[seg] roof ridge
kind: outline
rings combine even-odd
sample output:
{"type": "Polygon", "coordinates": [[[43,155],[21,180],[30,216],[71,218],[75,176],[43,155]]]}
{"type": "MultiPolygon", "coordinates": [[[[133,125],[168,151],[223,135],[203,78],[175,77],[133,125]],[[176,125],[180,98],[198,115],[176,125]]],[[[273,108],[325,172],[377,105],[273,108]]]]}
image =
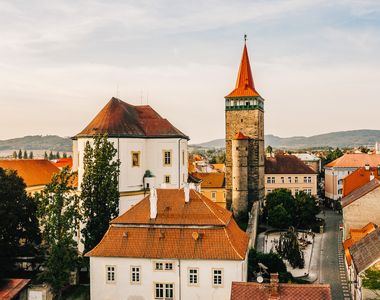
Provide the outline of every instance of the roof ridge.
{"type": "MultiPolygon", "coordinates": [[[[214,216],[224,225],[228,224],[226,223],[228,222],[224,222],[219,216],[217,216],[213,209],[211,209],[210,205],[208,205],[203,197],[210,201],[212,204],[213,202],[206,197],[202,195],[201,197],[200,195],[200,198],[202,201],[214,216]]],[[[230,217],[231,219],[231,214],[230,217]]]]}
{"type": "Polygon", "coordinates": [[[103,241],[104,240],[105,240],[109,233],[109,232],[113,226],[112,227],[112,223],[108,228],[106,232],[103,236],[102,238],[96,246],[89,251],[84,254],[85,257],[87,257],[91,255],[91,253],[97,249],[103,241]]]}
{"type": "Polygon", "coordinates": [[[227,231],[226,227],[223,228],[223,229],[227,237],[227,239],[230,244],[232,248],[241,259],[243,259],[245,258],[241,256],[241,255],[237,250],[233,244],[231,240],[227,231]]]}

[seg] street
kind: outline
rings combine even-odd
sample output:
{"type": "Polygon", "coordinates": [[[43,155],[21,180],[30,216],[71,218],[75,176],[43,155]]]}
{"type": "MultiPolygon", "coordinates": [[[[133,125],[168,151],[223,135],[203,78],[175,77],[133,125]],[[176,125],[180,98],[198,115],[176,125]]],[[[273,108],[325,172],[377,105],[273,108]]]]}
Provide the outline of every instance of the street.
{"type": "Polygon", "coordinates": [[[320,261],[320,271],[319,282],[329,284],[331,285],[332,299],[337,300],[347,300],[351,299],[349,294],[344,262],[341,237],[341,231],[339,231],[339,225],[342,221],[342,216],[331,210],[325,210],[325,216],[324,216],[326,223],[325,230],[322,241],[320,261]]]}

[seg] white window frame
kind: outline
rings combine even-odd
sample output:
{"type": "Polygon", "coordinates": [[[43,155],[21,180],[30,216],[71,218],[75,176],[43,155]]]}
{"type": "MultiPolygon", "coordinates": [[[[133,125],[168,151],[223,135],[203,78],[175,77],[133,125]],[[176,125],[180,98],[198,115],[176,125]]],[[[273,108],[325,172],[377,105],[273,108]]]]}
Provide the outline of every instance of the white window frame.
{"type": "Polygon", "coordinates": [[[212,268],[212,286],[217,288],[218,287],[223,287],[224,285],[224,269],[222,268],[212,268]],[[215,279],[217,278],[220,277],[220,283],[215,283],[215,279]],[[216,272],[220,272],[220,274],[216,274],[216,272]]]}
{"type": "Polygon", "coordinates": [[[268,176],[267,179],[267,183],[270,184],[271,182],[271,177],[268,176]]]}
{"type": "Polygon", "coordinates": [[[309,183],[313,182],[312,181],[311,177],[310,176],[307,178],[308,182],[309,183]]]}
{"type": "Polygon", "coordinates": [[[281,177],[281,183],[283,183],[284,185],[285,181],[285,177],[281,177]]]}
{"type": "Polygon", "coordinates": [[[273,183],[274,185],[275,181],[275,177],[272,177],[271,179],[271,183],[273,183]]]}
{"type": "Polygon", "coordinates": [[[153,285],[153,299],[166,300],[174,300],[175,298],[175,284],[172,282],[154,282],[153,285]],[[158,296],[157,298],[156,290],[157,292],[157,285],[162,285],[162,297],[158,296]],[[172,297],[167,297],[167,290],[171,290],[170,289],[172,290],[172,297]],[[171,287],[168,286],[171,285],[171,287]]]}
{"type": "Polygon", "coordinates": [[[141,284],[141,266],[130,266],[130,283],[135,285],[138,284],[138,285],[141,284]],[[137,281],[136,279],[136,275],[138,279],[137,281]],[[133,280],[134,278],[135,276],[135,280],[133,280]]]}
{"type": "Polygon", "coordinates": [[[163,271],[175,271],[175,263],[172,261],[156,261],[154,262],[153,263],[153,270],[156,271],[162,272],[163,271]],[[157,266],[161,266],[161,268],[157,268],[157,266]],[[171,268],[167,267],[170,265],[171,265],[171,268]]]}
{"type": "Polygon", "coordinates": [[[292,183],[292,177],[290,176],[288,176],[288,182],[291,183],[292,183]]]}
{"type": "Polygon", "coordinates": [[[106,265],[105,268],[106,283],[109,284],[115,284],[116,282],[116,266],[114,265],[106,265]]]}
{"type": "Polygon", "coordinates": [[[163,166],[171,166],[172,164],[172,150],[163,150],[163,166]]]}
{"type": "Polygon", "coordinates": [[[189,267],[188,270],[188,286],[199,286],[199,268],[193,267],[189,267]],[[192,281],[194,282],[191,282],[192,281]]]}
{"type": "Polygon", "coordinates": [[[295,179],[295,183],[298,183],[298,176],[296,176],[295,179]]]}

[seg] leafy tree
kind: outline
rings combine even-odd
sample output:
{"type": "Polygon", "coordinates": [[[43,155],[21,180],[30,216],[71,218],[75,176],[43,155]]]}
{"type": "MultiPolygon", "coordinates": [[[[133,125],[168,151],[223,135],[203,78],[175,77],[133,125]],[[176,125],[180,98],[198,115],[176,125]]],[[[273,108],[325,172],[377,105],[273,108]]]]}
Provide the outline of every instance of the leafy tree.
{"type": "Polygon", "coordinates": [[[280,234],[279,244],[276,246],[276,250],[282,258],[287,259],[293,268],[303,268],[305,263],[304,258],[303,251],[300,249],[298,239],[298,232],[293,228],[295,227],[290,227],[288,231],[280,234]]]}
{"type": "Polygon", "coordinates": [[[376,294],[377,297],[380,297],[380,270],[377,269],[373,267],[368,269],[361,275],[363,287],[372,291],[376,294]]]}
{"type": "Polygon", "coordinates": [[[13,267],[13,258],[17,256],[30,256],[35,254],[37,245],[40,243],[40,236],[36,212],[37,208],[36,203],[29,198],[25,190],[26,185],[21,177],[19,177],[15,171],[10,171],[0,168],[0,267],[0,278],[13,267]]]}
{"type": "Polygon", "coordinates": [[[53,175],[51,183],[46,186],[42,193],[35,196],[38,201],[38,209],[44,243],[45,259],[43,263],[43,270],[39,278],[50,284],[52,291],[57,299],[61,299],[62,291],[63,287],[67,285],[69,281],[71,271],[73,271],[79,266],[79,259],[77,251],[77,244],[74,239],[74,237],[79,225],[80,216],[79,209],[79,197],[75,194],[75,189],[72,185],[74,174],[69,171],[67,166],[58,174],[53,175]]]}
{"type": "Polygon", "coordinates": [[[63,154],[63,158],[67,158],[67,153],[65,151],[63,154]]]}
{"type": "Polygon", "coordinates": [[[18,153],[18,159],[22,159],[22,153],[21,148],[18,153]]]}
{"type": "Polygon", "coordinates": [[[55,158],[58,159],[60,159],[60,153],[57,151],[55,158]]]}
{"type": "Polygon", "coordinates": [[[118,215],[119,192],[118,187],[118,181],[120,162],[115,156],[117,151],[114,147],[112,143],[108,141],[107,136],[95,136],[93,142],[93,147],[87,141],[84,151],[84,171],[83,180],[81,186],[81,193],[84,221],[85,226],[82,231],[84,240],[85,253],[95,247],[100,241],[108,229],[110,220],[118,215]]]}
{"type": "Polygon", "coordinates": [[[295,199],[297,212],[296,210],[296,216],[297,224],[293,224],[300,228],[309,229],[316,221],[316,216],[320,211],[319,206],[318,208],[316,198],[302,191],[301,191],[296,194],[295,199]]]}
{"type": "Polygon", "coordinates": [[[48,157],[49,160],[53,160],[54,158],[54,156],[51,150],[48,157]]]}
{"type": "Polygon", "coordinates": [[[17,159],[17,152],[15,150],[13,153],[13,158],[16,159],[17,159]]]}
{"type": "Polygon", "coordinates": [[[273,153],[273,149],[269,144],[266,148],[266,153],[273,153]]]}
{"type": "Polygon", "coordinates": [[[268,216],[269,224],[274,227],[279,228],[288,228],[289,225],[292,224],[292,218],[288,211],[284,208],[283,204],[279,204],[273,208],[268,211],[268,216]]]}
{"type": "Polygon", "coordinates": [[[33,159],[34,156],[33,151],[30,151],[29,154],[29,159],[33,159]]]}
{"type": "Polygon", "coordinates": [[[341,149],[337,148],[334,150],[332,150],[330,149],[326,157],[323,162],[323,165],[327,164],[331,162],[344,155],[343,151],[341,149]]]}
{"type": "Polygon", "coordinates": [[[248,281],[252,281],[254,273],[258,273],[258,272],[262,271],[259,266],[258,263],[262,264],[268,268],[266,271],[269,273],[279,273],[279,278],[280,282],[288,282],[292,278],[291,274],[287,272],[287,269],[285,264],[281,258],[278,254],[273,252],[267,253],[258,252],[254,249],[250,249],[248,257],[248,281]]]}
{"type": "Polygon", "coordinates": [[[44,159],[47,160],[48,160],[48,155],[46,151],[44,153],[44,159]]]}
{"type": "Polygon", "coordinates": [[[24,150],[23,157],[23,159],[28,159],[28,155],[26,150],[24,150]]]}

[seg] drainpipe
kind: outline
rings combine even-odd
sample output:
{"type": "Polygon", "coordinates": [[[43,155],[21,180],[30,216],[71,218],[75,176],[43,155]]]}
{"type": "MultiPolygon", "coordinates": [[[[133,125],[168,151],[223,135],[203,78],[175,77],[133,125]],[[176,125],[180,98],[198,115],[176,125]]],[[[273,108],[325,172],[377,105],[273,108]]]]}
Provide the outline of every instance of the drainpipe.
{"type": "Polygon", "coordinates": [[[180,165],[181,161],[181,155],[180,146],[180,142],[182,139],[183,138],[179,138],[178,143],[178,189],[180,189],[181,173],[180,175],[181,171],[180,173],[181,163],[180,165]]]}
{"type": "Polygon", "coordinates": [[[178,262],[179,261],[178,267],[179,271],[179,300],[181,300],[181,261],[179,258],[178,262]]]}

